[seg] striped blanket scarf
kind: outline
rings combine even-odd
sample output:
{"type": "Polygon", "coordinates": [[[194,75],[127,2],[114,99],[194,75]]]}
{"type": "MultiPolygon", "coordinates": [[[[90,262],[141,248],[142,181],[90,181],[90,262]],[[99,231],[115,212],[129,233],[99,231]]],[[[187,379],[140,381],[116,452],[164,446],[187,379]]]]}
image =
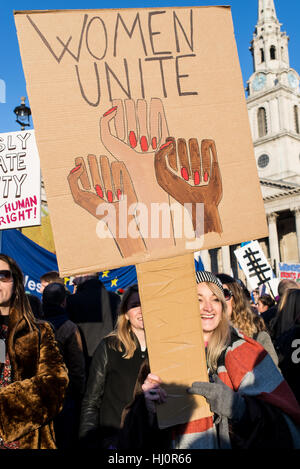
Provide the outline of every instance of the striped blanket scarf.
{"type": "Polygon", "coordinates": [[[172,431],[172,445],[174,449],[211,449],[237,447],[247,448],[252,447],[267,447],[300,448],[300,408],[290,388],[271,358],[262,346],[254,340],[247,337],[237,329],[231,328],[231,342],[219,359],[217,373],[220,379],[233,390],[242,394],[246,402],[247,410],[242,422],[235,424],[219,416],[210,417],[174,427],[172,431]]]}

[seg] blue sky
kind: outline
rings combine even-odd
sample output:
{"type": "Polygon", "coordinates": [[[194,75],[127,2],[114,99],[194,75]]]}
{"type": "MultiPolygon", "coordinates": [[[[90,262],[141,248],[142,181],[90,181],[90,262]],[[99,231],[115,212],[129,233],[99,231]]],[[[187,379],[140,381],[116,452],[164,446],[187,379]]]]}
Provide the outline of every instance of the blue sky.
{"type": "MultiPolygon", "coordinates": [[[[4,81],[6,89],[5,96],[6,103],[0,102],[0,133],[19,130],[19,126],[15,121],[13,110],[20,103],[20,96],[27,96],[26,87],[19,50],[13,15],[13,10],[62,9],[80,9],[154,7],[177,6],[231,5],[235,32],[241,67],[245,85],[253,71],[251,54],[249,48],[257,20],[257,10],[258,0],[174,0],[170,1],[166,0],[128,0],[124,1],[110,0],[95,1],[91,0],[38,1],[22,0],[5,0],[0,7],[0,79],[4,81]]],[[[300,0],[275,0],[275,5],[279,21],[283,24],[282,30],[287,32],[290,38],[290,65],[300,73],[300,55],[299,51],[300,37],[299,19],[300,15],[300,0]]]]}

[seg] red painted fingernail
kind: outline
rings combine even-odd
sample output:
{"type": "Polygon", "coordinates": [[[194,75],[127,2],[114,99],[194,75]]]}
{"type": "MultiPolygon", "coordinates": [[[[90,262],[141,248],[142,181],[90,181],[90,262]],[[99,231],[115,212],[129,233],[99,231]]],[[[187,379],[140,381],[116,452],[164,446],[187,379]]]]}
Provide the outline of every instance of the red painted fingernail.
{"type": "Polygon", "coordinates": [[[208,173],[209,172],[205,171],[204,176],[204,182],[207,182],[208,180],[208,173]]]}
{"type": "Polygon", "coordinates": [[[129,136],[129,142],[132,148],[135,148],[137,145],[137,141],[136,136],[134,131],[130,131],[129,136]]]}
{"type": "Polygon", "coordinates": [[[187,169],[184,167],[181,169],[181,174],[183,178],[187,181],[189,180],[189,177],[187,169]]]}
{"type": "Polygon", "coordinates": [[[96,192],[99,197],[103,198],[103,192],[101,186],[97,185],[95,187],[96,192]]]}
{"type": "Polygon", "coordinates": [[[148,152],[148,142],[146,137],[144,136],[142,136],[140,142],[141,147],[142,151],[146,152],[147,150],[148,152]]]}
{"type": "Polygon", "coordinates": [[[198,171],[195,171],[194,174],[194,181],[195,185],[199,185],[200,181],[200,176],[198,171]]]}
{"type": "Polygon", "coordinates": [[[115,111],[117,108],[117,106],[113,107],[103,114],[103,118],[104,117],[115,111]]]}
{"type": "Polygon", "coordinates": [[[117,192],[117,196],[118,200],[120,200],[122,195],[122,193],[120,189],[118,189],[117,192]]]}
{"type": "Polygon", "coordinates": [[[161,150],[168,146],[173,142],[170,141],[168,142],[167,142],[160,147],[160,151],[161,150]]]}
{"type": "Polygon", "coordinates": [[[81,168],[81,164],[78,165],[71,170],[70,173],[73,173],[77,171],[81,168]]]}
{"type": "Polygon", "coordinates": [[[108,190],[107,192],[107,196],[108,202],[111,202],[109,203],[113,202],[113,196],[112,191],[108,190]]]}
{"type": "Polygon", "coordinates": [[[155,149],[157,148],[157,141],[156,137],[153,137],[152,140],[152,148],[155,149]]]}

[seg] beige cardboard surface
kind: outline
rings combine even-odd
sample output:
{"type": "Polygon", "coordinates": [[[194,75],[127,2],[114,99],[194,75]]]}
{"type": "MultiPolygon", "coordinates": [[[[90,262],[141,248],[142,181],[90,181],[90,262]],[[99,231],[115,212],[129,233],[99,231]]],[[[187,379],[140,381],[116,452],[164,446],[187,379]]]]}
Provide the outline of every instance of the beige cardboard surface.
{"type": "Polygon", "coordinates": [[[256,167],[241,74],[235,41],[230,7],[207,7],[177,8],[16,12],[15,19],[21,54],[51,218],[60,273],[64,276],[140,263],[161,258],[170,258],[194,251],[261,238],[267,235],[267,227],[256,167]],[[169,208],[172,204],[181,209],[184,203],[204,203],[204,240],[201,236],[201,224],[193,211],[186,210],[187,234],[178,237],[176,215],[169,208]],[[166,233],[150,231],[155,204],[165,204],[163,218],[166,233]],[[193,240],[194,228],[201,243],[186,243],[193,240]],[[159,150],[169,136],[176,140],[159,150]],[[125,200],[132,208],[124,212],[125,200]],[[112,221],[117,220],[115,231],[112,221]]]}
{"type": "Polygon", "coordinates": [[[147,342],[151,372],[161,377],[168,395],[167,403],[157,406],[158,419],[160,428],[164,428],[194,420],[211,415],[208,405],[203,397],[187,394],[186,389],[191,386],[194,381],[208,381],[201,321],[196,288],[194,258],[192,254],[188,254],[171,259],[153,261],[137,265],[137,272],[139,289],[147,342]]]}

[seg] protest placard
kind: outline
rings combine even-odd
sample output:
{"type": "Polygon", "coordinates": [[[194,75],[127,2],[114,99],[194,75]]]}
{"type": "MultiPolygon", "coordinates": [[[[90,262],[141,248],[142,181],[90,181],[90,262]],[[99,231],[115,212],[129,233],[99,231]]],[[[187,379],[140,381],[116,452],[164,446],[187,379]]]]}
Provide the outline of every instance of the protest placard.
{"type": "Polygon", "coordinates": [[[39,157],[36,144],[34,130],[29,130],[25,131],[4,133],[0,134],[0,230],[32,226],[41,225],[41,181],[39,157]]]}
{"type": "Polygon", "coordinates": [[[272,285],[272,281],[274,277],[272,269],[268,262],[264,253],[258,241],[252,241],[252,242],[234,251],[236,257],[247,279],[252,290],[253,290],[262,285],[266,284],[272,285]]]}
{"type": "MultiPolygon", "coordinates": [[[[150,318],[153,308],[162,312],[166,326],[160,330],[160,344],[167,344],[167,335],[173,333],[174,342],[185,344],[187,331],[175,325],[170,304],[176,305],[176,316],[183,320],[188,311],[190,324],[197,324],[190,346],[186,348],[183,361],[179,347],[171,358],[166,352],[163,359],[165,384],[182,383],[185,389],[197,375],[201,381],[208,380],[195,281],[193,252],[264,237],[268,232],[256,166],[241,73],[229,7],[202,7],[188,8],[157,8],[15,12],[15,20],[46,190],[61,277],[136,264],[149,354],[155,362],[153,372],[160,370],[156,338],[158,325],[150,318]],[[150,295],[155,283],[167,286],[165,294],[150,295]],[[148,282],[149,272],[156,280],[148,282]],[[56,117],[49,122],[48,114],[56,117]]],[[[173,411],[160,417],[171,425],[188,421],[186,413],[176,414],[177,401],[173,400],[173,411]]],[[[201,402],[201,416],[210,415],[207,404],[201,402]]]]}
{"type": "Polygon", "coordinates": [[[293,280],[300,283],[300,264],[296,263],[279,263],[279,276],[280,280],[286,279],[293,280]]]}

